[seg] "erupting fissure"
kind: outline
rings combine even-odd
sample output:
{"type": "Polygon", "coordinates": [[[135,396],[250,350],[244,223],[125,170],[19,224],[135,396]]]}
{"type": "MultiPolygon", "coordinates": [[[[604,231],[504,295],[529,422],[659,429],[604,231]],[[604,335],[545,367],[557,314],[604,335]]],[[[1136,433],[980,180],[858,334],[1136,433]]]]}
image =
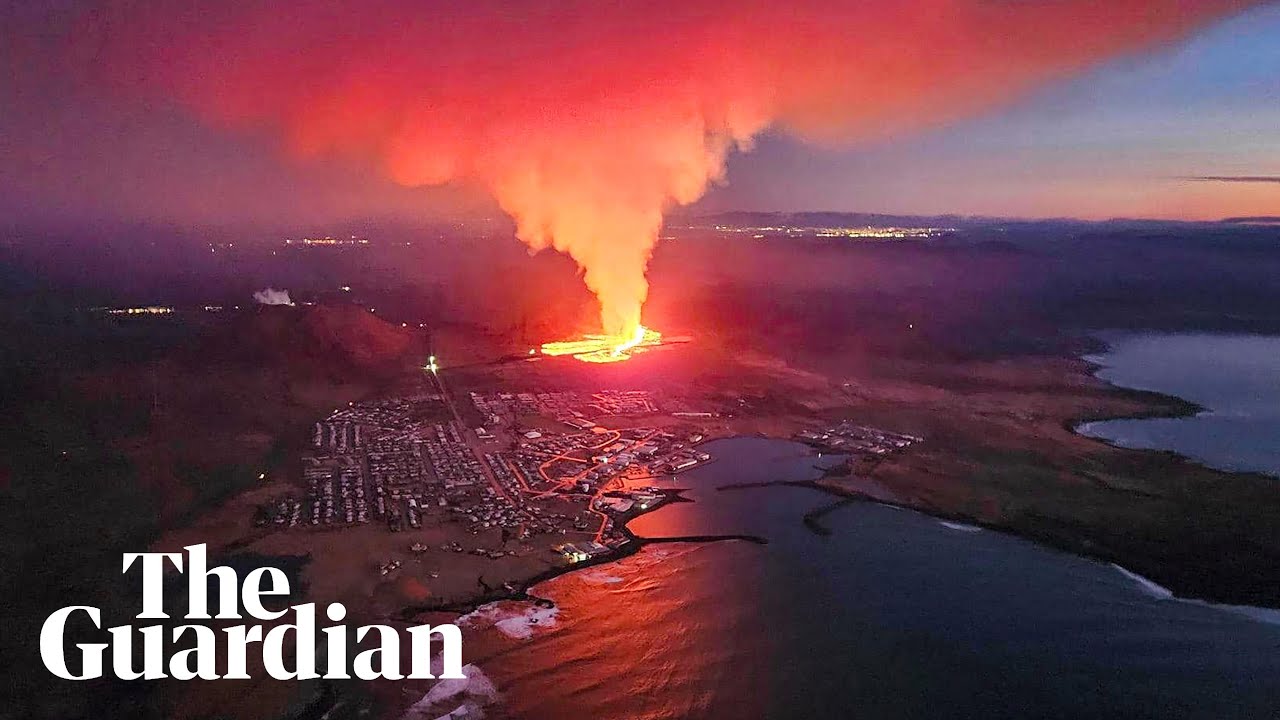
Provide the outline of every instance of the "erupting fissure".
{"type": "Polygon", "coordinates": [[[557,356],[570,355],[580,361],[596,363],[611,363],[629,359],[636,350],[659,345],[663,336],[658,332],[637,324],[635,331],[630,337],[596,334],[589,334],[578,340],[545,343],[541,347],[541,354],[549,356],[557,356]]]}

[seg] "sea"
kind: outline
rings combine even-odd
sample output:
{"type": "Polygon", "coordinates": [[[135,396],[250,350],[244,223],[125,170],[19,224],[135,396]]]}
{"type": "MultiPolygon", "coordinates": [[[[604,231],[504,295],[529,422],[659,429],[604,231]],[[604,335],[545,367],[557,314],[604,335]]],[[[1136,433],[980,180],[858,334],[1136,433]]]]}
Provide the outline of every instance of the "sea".
{"type": "Polygon", "coordinates": [[[1204,409],[1193,417],[1113,420],[1086,423],[1077,428],[1080,433],[1124,447],[1173,450],[1209,466],[1231,471],[1255,471],[1280,477],[1280,336],[1193,334],[1130,334],[1103,336],[1109,347],[1105,353],[1085,358],[1101,366],[1096,375],[1116,385],[1174,395],[1199,405],[1204,409]]]}
{"type": "Polygon", "coordinates": [[[534,594],[554,601],[554,608],[516,601],[487,606],[459,620],[469,630],[465,656],[473,677],[405,717],[438,717],[452,709],[473,718],[581,719],[936,718],[1275,718],[1280,710],[1280,612],[1177,600],[1167,590],[1120,567],[1055,551],[1012,536],[869,502],[841,503],[820,518],[829,535],[812,531],[801,520],[806,513],[832,505],[834,498],[811,488],[788,486],[724,489],[729,484],[816,478],[820,458],[797,442],[737,437],[705,446],[718,460],[665,483],[688,489],[689,503],[671,504],[630,523],[635,533],[650,538],[716,534],[755,535],[768,542],[653,543],[626,559],[568,574],[534,587],[534,594]]]}

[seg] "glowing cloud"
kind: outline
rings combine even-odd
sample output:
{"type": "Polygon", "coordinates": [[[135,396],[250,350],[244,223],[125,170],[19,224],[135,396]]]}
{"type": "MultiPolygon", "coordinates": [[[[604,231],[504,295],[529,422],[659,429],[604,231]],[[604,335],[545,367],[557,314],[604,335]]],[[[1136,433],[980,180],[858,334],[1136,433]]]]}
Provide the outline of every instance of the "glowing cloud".
{"type": "Polygon", "coordinates": [[[771,126],[811,139],[846,142],[942,123],[1007,100],[1033,86],[1083,69],[1111,57],[1166,42],[1255,2],[1244,0],[1091,0],[1013,1],[968,0],[712,2],[699,0],[521,2],[480,0],[470,2],[306,0],[284,7],[262,0],[182,5],[121,2],[99,9],[82,25],[109,80],[144,98],[171,97],[215,121],[234,126],[276,128],[300,155],[334,153],[374,159],[396,180],[409,185],[461,182],[482,186],[516,220],[519,237],[534,250],[551,247],[576,259],[586,284],[599,297],[604,335],[628,339],[637,332],[647,291],[645,273],[667,208],[693,202],[724,175],[726,156],[771,126]]]}

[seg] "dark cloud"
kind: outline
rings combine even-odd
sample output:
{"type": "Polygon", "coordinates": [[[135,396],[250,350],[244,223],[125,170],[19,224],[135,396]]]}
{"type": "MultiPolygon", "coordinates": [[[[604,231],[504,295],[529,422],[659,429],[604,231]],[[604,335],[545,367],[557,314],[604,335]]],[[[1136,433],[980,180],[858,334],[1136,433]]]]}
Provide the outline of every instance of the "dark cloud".
{"type": "Polygon", "coordinates": [[[1187,176],[1180,179],[1197,182],[1214,182],[1237,183],[1280,183],[1280,176],[1187,176]]]}

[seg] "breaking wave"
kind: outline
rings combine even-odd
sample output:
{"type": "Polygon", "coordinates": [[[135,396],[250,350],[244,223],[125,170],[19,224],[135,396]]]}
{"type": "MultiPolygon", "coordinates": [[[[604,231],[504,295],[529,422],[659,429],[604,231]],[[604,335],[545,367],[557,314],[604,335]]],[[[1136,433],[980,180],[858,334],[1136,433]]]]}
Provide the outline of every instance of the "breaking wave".
{"type": "Polygon", "coordinates": [[[1112,563],[1112,567],[1139,586],[1147,595],[1157,600],[1172,600],[1178,602],[1210,608],[1243,616],[1258,622],[1275,625],[1280,625],[1280,609],[1243,605],[1216,603],[1196,599],[1180,598],[1176,597],[1172,591],[1147,578],[1132,572],[1119,565],[1112,563]]]}
{"type": "Polygon", "coordinates": [[[483,708],[498,702],[499,694],[493,683],[477,665],[469,664],[463,667],[464,679],[444,679],[435,684],[422,698],[406,709],[400,720],[447,720],[453,718],[466,718],[470,720],[479,720],[484,717],[483,708]]]}
{"type": "Polygon", "coordinates": [[[457,624],[465,627],[481,629],[493,627],[508,637],[517,640],[530,640],[537,630],[555,627],[559,609],[555,607],[542,607],[536,604],[514,601],[500,601],[484,605],[458,619],[457,624]]]}

